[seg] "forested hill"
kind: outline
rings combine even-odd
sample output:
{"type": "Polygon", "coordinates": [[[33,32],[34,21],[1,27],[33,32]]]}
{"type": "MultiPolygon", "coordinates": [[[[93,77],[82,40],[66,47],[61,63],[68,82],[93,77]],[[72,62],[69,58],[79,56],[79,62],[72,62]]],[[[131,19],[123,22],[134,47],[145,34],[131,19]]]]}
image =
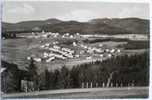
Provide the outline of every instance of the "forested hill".
{"type": "Polygon", "coordinates": [[[110,18],[112,19],[106,18],[99,19],[101,18],[97,19],[93,19],[87,22],[69,21],[63,21],[56,19],[41,20],[33,21],[27,21],[16,23],[7,23],[3,22],[2,25],[2,30],[4,33],[7,32],[13,32],[36,31],[40,31],[44,30],[47,31],[64,33],[66,32],[73,33],[77,32],[85,34],[94,34],[92,33],[101,34],[148,34],[149,32],[149,20],[142,19],[136,18],[110,18]]]}

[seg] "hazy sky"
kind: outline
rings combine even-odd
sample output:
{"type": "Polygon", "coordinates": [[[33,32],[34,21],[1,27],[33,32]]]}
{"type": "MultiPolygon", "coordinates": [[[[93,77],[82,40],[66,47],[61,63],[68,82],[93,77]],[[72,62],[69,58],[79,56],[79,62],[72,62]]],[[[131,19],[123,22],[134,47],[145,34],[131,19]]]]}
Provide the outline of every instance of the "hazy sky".
{"type": "Polygon", "coordinates": [[[6,1],[8,2],[4,2],[2,12],[2,20],[6,22],[13,22],[13,23],[21,21],[32,20],[44,20],[50,18],[57,18],[63,20],[73,20],[82,21],[87,21],[91,19],[98,18],[103,18],[107,17],[114,18],[135,17],[146,19],[149,19],[149,4],[147,3],[115,3],[95,2],[52,2],[47,1],[47,2],[40,1],[26,2],[28,1],[20,2],[15,2],[6,1]]]}

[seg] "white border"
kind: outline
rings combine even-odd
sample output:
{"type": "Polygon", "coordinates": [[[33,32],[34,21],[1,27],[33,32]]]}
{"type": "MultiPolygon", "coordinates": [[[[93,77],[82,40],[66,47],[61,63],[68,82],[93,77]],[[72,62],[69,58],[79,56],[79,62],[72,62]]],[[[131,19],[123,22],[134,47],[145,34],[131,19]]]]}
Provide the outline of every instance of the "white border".
{"type": "Polygon", "coordinates": [[[10,1],[20,1],[18,2],[27,1],[55,1],[59,2],[62,1],[66,1],[79,2],[104,2],[117,3],[148,3],[152,0],[1,0],[3,1],[7,1],[5,2],[10,1]]]}
{"type": "MultiPolygon", "coordinates": [[[[151,40],[152,34],[152,8],[151,3],[152,5],[152,0],[0,0],[0,13],[2,13],[2,8],[1,10],[2,4],[2,2],[13,1],[21,2],[26,1],[32,2],[33,1],[52,1],[59,2],[63,1],[76,2],[102,2],[117,3],[149,3],[150,5],[150,13],[149,11],[150,15],[150,65],[149,69],[150,67],[150,73],[149,71],[150,75],[150,83],[152,83],[152,75],[151,77],[152,70],[151,66],[152,62],[152,57],[151,59],[152,55],[152,49],[151,51],[152,47],[152,38],[151,40]]],[[[150,84],[149,87],[149,98],[147,99],[152,100],[152,84],[150,84]]],[[[0,35],[0,56],[1,54],[1,34],[0,35]]],[[[144,100],[142,99],[128,99],[131,100],[144,100]]],[[[1,15],[3,14],[0,14],[0,21],[2,17],[1,15]]],[[[120,99],[112,99],[115,100],[122,100],[120,99]]],[[[1,23],[0,22],[0,26],[1,28],[1,23]]],[[[40,100],[40,99],[44,100],[41,98],[38,99],[40,100]]],[[[60,100],[58,99],[53,99],[56,100],[60,100]]],[[[70,100],[74,100],[72,99],[67,99],[70,100]]],[[[100,100],[98,99],[93,99],[96,100],[100,100]]],[[[129,100],[127,99],[122,99],[125,100],[129,100]]],[[[89,99],[85,99],[83,100],[87,100],[89,99]]],[[[1,66],[1,61],[0,64],[1,66]]],[[[16,99],[11,99],[14,100],[16,99]]],[[[33,99],[28,99],[31,100],[33,99]]],[[[76,99],[79,100],[81,99],[76,99]]],[[[0,30],[1,33],[1,29],[0,30]]],[[[23,99],[25,99],[24,97],[23,99]]]]}

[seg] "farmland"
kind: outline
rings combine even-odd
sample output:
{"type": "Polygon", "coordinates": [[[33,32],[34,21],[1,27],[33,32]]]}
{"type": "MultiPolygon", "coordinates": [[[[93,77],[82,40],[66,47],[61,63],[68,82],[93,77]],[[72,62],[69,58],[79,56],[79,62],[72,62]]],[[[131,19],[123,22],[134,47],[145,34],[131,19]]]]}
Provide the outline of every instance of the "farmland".
{"type": "Polygon", "coordinates": [[[47,36],[48,32],[41,32],[39,33],[26,33],[18,34],[17,37],[19,38],[11,39],[3,39],[2,42],[2,59],[13,63],[17,64],[20,69],[26,70],[26,66],[28,66],[28,59],[26,58],[31,57],[39,58],[42,60],[39,62],[37,62],[37,64],[41,70],[41,71],[46,68],[50,70],[54,70],[55,69],[60,68],[65,65],[70,67],[76,65],[80,64],[94,61],[99,60],[104,60],[110,58],[108,57],[116,56],[124,54],[134,54],[138,53],[135,51],[139,51],[143,52],[148,50],[148,38],[146,38],[146,35],[139,36],[140,37],[138,40],[137,38],[138,36],[138,35],[121,35],[121,37],[118,35],[104,36],[106,35],[85,35],[77,34],[73,35],[67,34],[62,35],[58,34],[55,37],[55,33],[49,33],[51,34],[47,36]],[[49,48],[54,48],[55,46],[58,47],[56,50],[59,48],[65,48],[74,51],[74,54],[72,54],[72,58],[61,59],[57,59],[50,61],[46,62],[46,60],[44,60],[49,58],[44,58],[44,53],[53,53],[48,50],[53,50],[49,48]],[[48,47],[43,47],[48,44],[48,47]],[[137,39],[133,41],[133,38],[137,39]],[[91,50],[94,49],[94,51],[91,50]]]}

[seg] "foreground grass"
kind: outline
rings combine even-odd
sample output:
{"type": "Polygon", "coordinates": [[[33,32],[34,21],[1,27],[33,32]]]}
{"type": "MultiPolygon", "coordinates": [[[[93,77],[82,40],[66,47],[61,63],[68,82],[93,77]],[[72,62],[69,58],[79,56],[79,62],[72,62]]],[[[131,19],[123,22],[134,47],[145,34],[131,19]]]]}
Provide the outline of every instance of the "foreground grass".
{"type": "Polygon", "coordinates": [[[90,99],[97,98],[95,99],[100,98],[148,98],[148,92],[149,88],[147,87],[124,87],[120,88],[92,88],[76,89],[69,89],[55,90],[51,90],[36,92],[27,93],[5,94],[2,95],[3,98],[45,98],[60,99],[64,99],[81,98],[86,98],[90,99]]]}

